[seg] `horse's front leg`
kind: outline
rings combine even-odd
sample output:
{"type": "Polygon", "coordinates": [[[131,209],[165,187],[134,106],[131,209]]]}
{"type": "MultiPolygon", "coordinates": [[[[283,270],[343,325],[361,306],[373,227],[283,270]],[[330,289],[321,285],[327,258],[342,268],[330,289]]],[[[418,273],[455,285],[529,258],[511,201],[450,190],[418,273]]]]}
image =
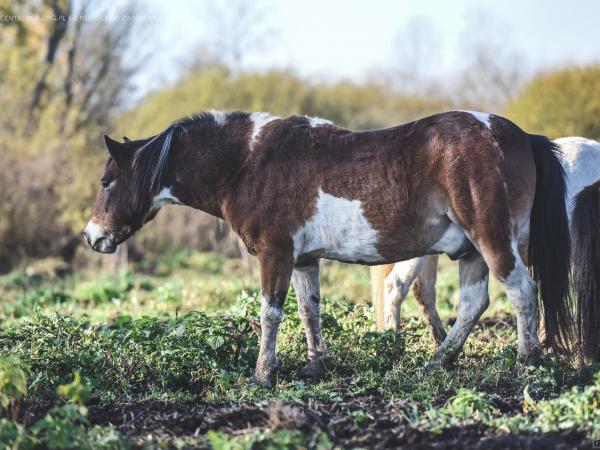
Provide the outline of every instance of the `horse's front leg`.
{"type": "Polygon", "coordinates": [[[308,351],[308,360],[307,364],[302,371],[302,376],[309,378],[318,378],[324,373],[329,356],[321,335],[320,324],[320,295],[319,262],[317,261],[312,264],[294,269],[292,276],[292,283],[296,293],[298,305],[298,311],[305,329],[308,351]]]}
{"type": "Polygon", "coordinates": [[[262,293],[261,312],[260,316],[261,328],[260,349],[255,371],[254,381],[266,387],[270,388],[274,386],[278,367],[276,353],[276,345],[278,329],[284,315],[283,308],[289,285],[293,266],[293,257],[291,252],[277,250],[261,252],[258,256],[260,266],[262,293]]]}

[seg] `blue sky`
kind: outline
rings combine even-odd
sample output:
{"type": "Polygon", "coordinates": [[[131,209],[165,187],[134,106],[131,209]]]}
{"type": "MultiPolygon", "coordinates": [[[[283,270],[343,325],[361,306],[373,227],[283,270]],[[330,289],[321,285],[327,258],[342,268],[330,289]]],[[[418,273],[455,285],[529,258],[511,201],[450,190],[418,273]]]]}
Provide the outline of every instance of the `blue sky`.
{"type": "MultiPolygon", "coordinates": [[[[258,0],[266,13],[265,21],[273,32],[266,36],[263,47],[246,58],[245,67],[262,69],[272,67],[291,68],[305,76],[327,80],[345,78],[360,79],[364,76],[393,68],[397,64],[398,34],[416,18],[432,29],[431,45],[436,49],[431,69],[442,74],[457,70],[464,62],[467,43],[490,40],[505,43],[524,57],[529,71],[558,66],[568,62],[600,61],[600,0],[506,0],[491,2],[468,0],[372,0],[368,1],[350,0],[258,0]]],[[[181,66],[189,53],[214,37],[214,27],[207,12],[212,2],[227,8],[227,0],[202,1],[184,0],[147,0],[140,9],[155,15],[156,39],[158,54],[157,77],[168,79],[171,75],[160,71],[169,61],[181,66]]]]}

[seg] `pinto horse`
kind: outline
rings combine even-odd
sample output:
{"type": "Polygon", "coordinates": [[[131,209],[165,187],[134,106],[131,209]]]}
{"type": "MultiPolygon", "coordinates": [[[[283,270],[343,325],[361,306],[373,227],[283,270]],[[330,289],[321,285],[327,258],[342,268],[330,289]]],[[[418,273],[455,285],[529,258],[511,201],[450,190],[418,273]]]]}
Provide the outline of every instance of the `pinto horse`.
{"type": "MultiPolygon", "coordinates": [[[[565,137],[553,141],[561,150],[559,157],[566,173],[568,214],[571,225],[571,235],[573,239],[573,262],[574,290],[576,295],[578,316],[578,339],[582,355],[589,360],[600,360],[600,333],[594,331],[597,327],[600,311],[595,313],[600,295],[600,241],[597,237],[600,229],[600,142],[579,137],[565,137]]],[[[383,305],[383,324],[385,328],[398,330],[400,326],[400,307],[414,281],[413,294],[428,323],[437,346],[441,346],[446,338],[446,332],[436,308],[436,294],[435,290],[438,255],[429,255],[393,264],[372,267],[371,274],[375,302],[383,305]]],[[[520,252],[526,260],[528,235],[519,241],[520,252]]]]}
{"type": "Polygon", "coordinates": [[[536,282],[540,290],[547,333],[558,348],[566,345],[571,334],[571,318],[567,300],[570,249],[563,170],[557,155],[557,146],[545,137],[528,134],[504,117],[473,112],[451,111],[387,129],[354,132],[322,119],[294,116],[282,119],[265,113],[221,112],[203,113],[179,120],[154,137],[121,143],[104,137],[110,154],[92,216],[83,234],[94,251],[109,253],[154,217],[161,207],[170,203],[187,205],[224,219],[241,238],[250,252],[259,259],[262,292],[260,349],[255,371],[256,382],[272,387],[277,373],[276,340],[290,280],[297,293],[299,313],[305,327],[309,358],[303,374],[307,376],[319,376],[329,355],[320,332],[319,258],[371,265],[391,263],[425,255],[445,253],[460,261],[460,299],[456,323],[433,361],[444,365],[456,358],[475,323],[488,304],[488,271],[502,283],[517,315],[519,361],[530,362],[539,357],[536,282]],[[518,253],[518,241],[527,229],[533,279],[518,253]]]}

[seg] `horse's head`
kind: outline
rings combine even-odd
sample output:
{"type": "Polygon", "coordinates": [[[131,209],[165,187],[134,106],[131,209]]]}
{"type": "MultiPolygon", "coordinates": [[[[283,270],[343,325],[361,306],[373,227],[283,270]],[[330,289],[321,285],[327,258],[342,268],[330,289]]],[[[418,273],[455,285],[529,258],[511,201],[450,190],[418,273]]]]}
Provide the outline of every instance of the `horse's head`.
{"type": "Polygon", "coordinates": [[[97,196],[92,216],[84,231],[85,239],[92,250],[103,253],[114,253],[118,245],[126,240],[156,215],[159,208],[155,200],[164,178],[168,154],[173,132],[173,126],[164,132],[152,138],[134,141],[126,139],[122,144],[105,135],[105,140],[110,156],[100,181],[102,185],[97,196]]]}

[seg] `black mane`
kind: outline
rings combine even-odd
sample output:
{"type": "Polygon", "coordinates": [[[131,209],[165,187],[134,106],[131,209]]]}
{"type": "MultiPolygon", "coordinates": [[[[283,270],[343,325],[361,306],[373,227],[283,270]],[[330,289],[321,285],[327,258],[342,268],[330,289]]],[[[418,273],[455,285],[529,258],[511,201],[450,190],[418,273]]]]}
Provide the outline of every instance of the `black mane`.
{"type": "Polygon", "coordinates": [[[192,127],[202,126],[219,125],[219,115],[223,113],[223,120],[230,123],[248,119],[251,114],[240,111],[222,112],[214,111],[204,111],[185,116],[174,122],[166,129],[152,138],[135,151],[133,158],[133,190],[132,207],[135,212],[145,212],[150,206],[152,199],[161,189],[165,172],[167,168],[174,134],[178,129],[186,130],[192,127]]]}
{"type": "Polygon", "coordinates": [[[134,193],[132,203],[134,211],[145,211],[150,205],[151,200],[158,192],[161,186],[168,164],[169,155],[174,132],[181,126],[176,124],[171,126],[152,138],[145,144],[134,152],[132,167],[133,171],[133,183],[134,193]]]}
{"type": "Polygon", "coordinates": [[[133,211],[141,212],[146,211],[153,197],[157,195],[163,183],[164,175],[168,166],[168,161],[174,134],[178,129],[185,130],[193,127],[219,124],[218,115],[223,113],[223,120],[230,123],[248,119],[249,113],[238,111],[226,112],[208,111],[195,113],[185,116],[172,123],[169,127],[151,139],[135,151],[132,164],[133,174],[133,184],[134,194],[132,200],[133,211]]]}
{"type": "Polygon", "coordinates": [[[175,121],[172,125],[179,125],[183,127],[218,124],[216,116],[218,114],[223,114],[227,121],[228,122],[234,122],[246,119],[251,115],[249,113],[241,111],[203,111],[183,116],[183,117],[175,121]]]}

